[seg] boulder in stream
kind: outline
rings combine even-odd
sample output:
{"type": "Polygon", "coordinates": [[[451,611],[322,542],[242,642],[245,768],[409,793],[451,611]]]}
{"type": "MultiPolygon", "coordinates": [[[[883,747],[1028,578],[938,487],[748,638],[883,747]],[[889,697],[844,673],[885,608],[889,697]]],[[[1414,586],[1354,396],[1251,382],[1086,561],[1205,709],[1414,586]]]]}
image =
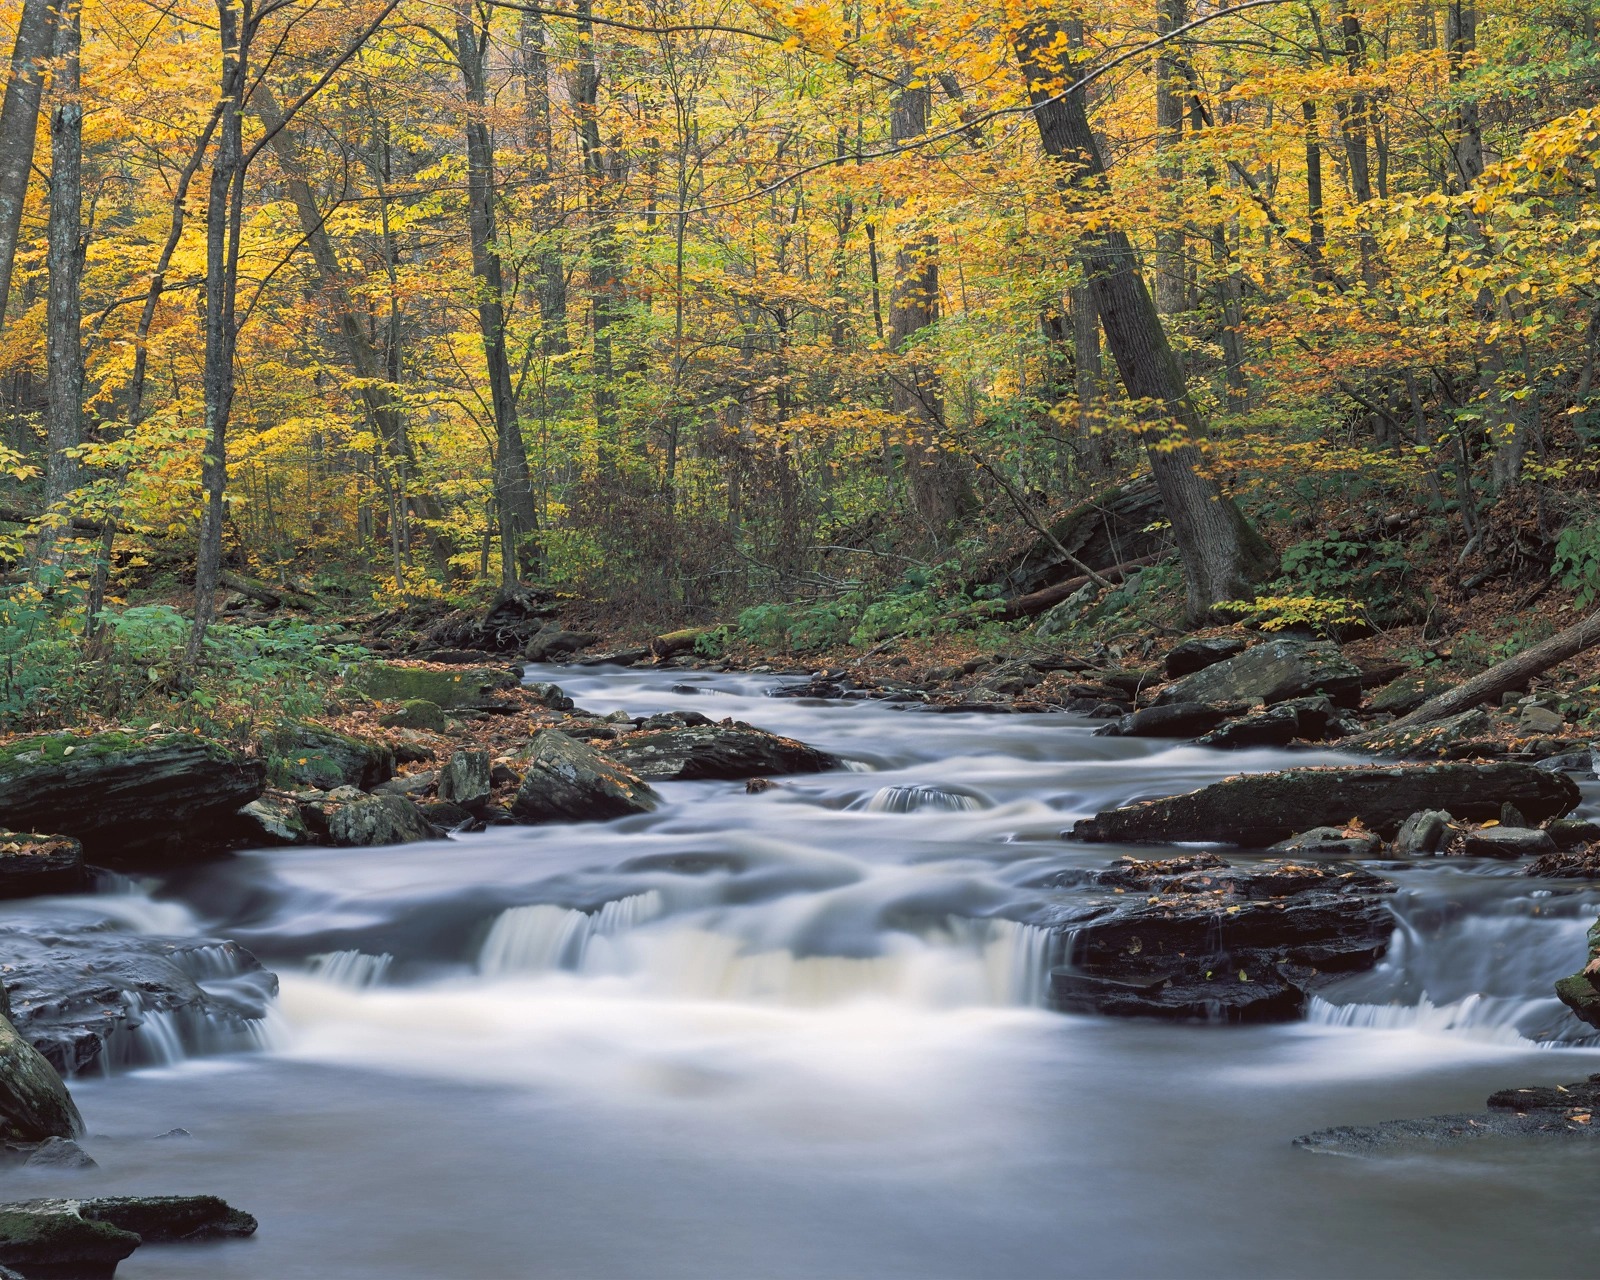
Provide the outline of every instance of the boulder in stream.
{"type": "Polygon", "coordinates": [[[1155,862],[1123,857],[1093,878],[1109,895],[1048,923],[1068,939],[1067,963],[1051,973],[1050,1000],[1062,1011],[1235,1022],[1274,1021],[1299,1017],[1309,992],[1342,974],[1371,967],[1383,955],[1395,924],[1383,901],[1394,885],[1362,869],[1343,864],[1278,860],[1238,867],[1203,852],[1155,862]]]}
{"type": "Polygon", "coordinates": [[[265,782],[265,762],[242,755],[216,742],[182,732],[144,739],[121,731],[86,735],[52,734],[19,740],[0,751],[0,825],[15,831],[47,831],[76,838],[91,861],[104,864],[138,862],[159,856],[194,856],[208,852],[234,835],[237,810],[262,794],[265,782]]]}
{"type": "Polygon", "coordinates": [[[56,1068],[19,1033],[8,1017],[0,1016],[0,1139],[8,1142],[39,1143],[53,1138],[73,1139],[83,1132],[82,1119],[56,1068]]]}
{"type": "Polygon", "coordinates": [[[1180,643],[1167,653],[1165,660],[1165,671],[1169,678],[1177,678],[1192,674],[1238,655],[1247,648],[1247,642],[1243,637],[1233,636],[1191,638],[1180,643]]]}
{"type": "Polygon", "coordinates": [[[1344,727],[1329,699],[1321,695],[1286,700],[1222,724],[1199,739],[1199,745],[1223,749],[1237,749],[1268,746],[1286,746],[1297,740],[1322,741],[1343,735],[1344,727]]]}
{"type": "Polygon", "coordinates": [[[1366,828],[1388,838],[1419,808],[1440,808],[1472,821],[1498,820],[1502,804],[1511,802],[1534,823],[1563,815],[1579,804],[1580,792],[1570,778],[1520,763],[1449,763],[1309,768],[1232,777],[1190,793],[1103,811],[1074,825],[1070,838],[1098,843],[1170,843],[1202,841],[1262,849],[1313,826],[1343,826],[1358,818],[1366,828]]]}
{"type": "Polygon", "coordinates": [[[365,793],[354,787],[343,786],[324,793],[307,793],[300,806],[301,815],[316,836],[337,847],[377,847],[417,842],[440,838],[442,833],[427,820],[412,800],[397,795],[365,793]]]}
{"type": "Polygon", "coordinates": [[[489,800],[492,790],[490,753],[482,750],[462,750],[454,753],[438,776],[437,795],[440,800],[452,802],[469,811],[474,811],[489,800]]]}
{"type": "Polygon", "coordinates": [[[1353,707],[1359,704],[1362,672],[1330,642],[1286,637],[1267,641],[1166,685],[1157,696],[1157,704],[1245,702],[1270,704],[1321,693],[1338,706],[1353,707]]]}
{"type": "Polygon", "coordinates": [[[611,758],[642,778],[661,781],[678,780],[738,780],[751,777],[822,772],[840,765],[838,758],[809,745],[731,720],[715,724],[696,716],[699,723],[657,724],[654,716],[643,731],[626,736],[607,750],[611,758]]]}
{"type": "Polygon", "coordinates": [[[257,1230],[256,1218],[213,1196],[186,1195],[178,1196],[122,1196],[85,1199],[43,1199],[0,1204],[0,1262],[30,1280],[104,1280],[114,1275],[117,1265],[143,1243],[167,1243],[247,1237],[257,1230]]]}
{"type": "Polygon", "coordinates": [[[557,730],[547,729],[534,736],[527,766],[512,806],[512,816],[519,822],[606,820],[655,809],[660,797],[633,771],[588,744],[557,730]]]}
{"type": "Polygon", "coordinates": [[[1171,703],[1163,705],[1147,707],[1123,716],[1095,730],[1095,736],[1124,736],[1190,738],[1207,733],[1226,720],[1248,710],[1248,704],[1171,703]]]}
{"type": "Polygon", "coordinates": [[[293,796],[286,793],[270,790],[239,810],[238,820],[242,839],[251,846],[290,846],[308,844],[311,840],[311,834],[301,814],[300,806],[293,796]]]}

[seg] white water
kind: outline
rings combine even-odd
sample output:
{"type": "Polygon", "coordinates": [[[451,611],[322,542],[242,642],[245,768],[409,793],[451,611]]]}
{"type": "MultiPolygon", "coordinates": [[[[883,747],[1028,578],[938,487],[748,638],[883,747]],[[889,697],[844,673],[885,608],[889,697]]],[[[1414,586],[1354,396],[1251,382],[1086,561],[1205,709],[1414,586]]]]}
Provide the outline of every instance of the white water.
{"type": "MultiPolygon", "coordinates": [[[[1043,1009],[1049,974],[1068,942],[1023,920],[1071,893],[1072,875],[1121,853],[1059,840],[1075,815],[1290,759],[1090,736],[1091,725],[1061,717],[945,716],[767,700],[757,679],[718,676],[715,709],[851,756],[854,770],[790,779],[755,797],[737,783],[666,784],[659,812],[614,823],[499,830],[451,842],[380,850],[277,850],[218,863],[172,883],[182,902],[126,892],[122,928],[238,938],[284,976],[265,1051],[183,1065],[199,1033],[149,1022],[143,1061],[177,1065],[81,1087],[105,1189],[205,1188],[230,1195],[267,1224],[249,1248],[141,1250],[119,1276],[428,1280],[524,1277],[849,1280],[1008,1276],[1587,1275],[1593,1244],[1571,1226],[1588,1212],[1585,1178],[1558,1153],[1482,1165],[1451,1155],[1391,1166],[1317,1160],[1287,1146],[1294,1134],[1327,1125],[1472,1108],[1494,1087],[1580,1079],[1600,1062],[1547,992],[1577,961],[1600,894],[1544,891],[1492,864],[1426,863],[1397,873],[1397,943],[1380,969],[1336,984],[1298,1026],[1230,1029],[1063,1017],[1043,1009]],[[196,1142],[152,1145],[147,1135],[181,1124],[196,1142]]],[[[698,704],[667,686],[700,677],[544,671],[591,710],[644,712],[698,704]]]]}

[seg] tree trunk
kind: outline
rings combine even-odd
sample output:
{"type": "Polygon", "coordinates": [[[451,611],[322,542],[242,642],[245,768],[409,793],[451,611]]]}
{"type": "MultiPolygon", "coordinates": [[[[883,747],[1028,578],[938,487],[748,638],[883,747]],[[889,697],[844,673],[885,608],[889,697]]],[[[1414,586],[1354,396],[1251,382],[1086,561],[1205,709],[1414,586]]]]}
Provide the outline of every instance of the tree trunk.
{"type": "Polygon", "coordinates": [[[478,297],[477,311],[489,382],[496,430],[495,495],[500,521],[503,586],[514,585],[520,578],[535,576],[539,569],[537,514],[506,349],[504,282],[496,238],[493,146],[486,117],[487,102],[485,54],[488,36],[475,19],[472,0],[459,0],[456,10],[456,54],[467,98],[466,142],[468,165],[469,227],[478,297]]]}
{"type": "Polygon", "coordinates": [[[533,212],[533,229],[541,241],[536,260],[536,292],[540,313],[539,352],[548,357],[567,352],[567,293],[564,261],[559,241],[560,211],[554,185],[554,153],[548,58],[545,47],[546,31],[542,15],[529,10],[522,15],[519,50],[523,85],[526,143],[533,212]]]}
{"type": "MultiPolygon", "coordinates": [[[[942,445],[938,435],[945,419],[942,389],[936,370],[916,349],[916,335],[938,321],[940,301],[938,245],[934,235],[919,232],[902,236],[895,255],[895,270],[890,299],[888,346],[899,359],[890,378],[892,406],[907,424],[906,479],[912,504],[936,546],[942,544],[952,525],[970,505],[970,488],[965,468],[942,445]]],[[[932,92],[925,80],[916,84],[917,72],[908,65],[901,70],[899,87],[891,103],[890,142],[897,147],[910,145],[927,132],[932,92]]]]}
{"type": "Polygon", "coordinates": [[[622,451],[617,424],[612,326],[622,317],[620,255],[608,189],[610,174],[599,125],[598,100],[600,73],[593,45],[592,0],[579,0],[576,10],[579,41],[573,100],[578,136],[583,159],[588,220],[592,331],[592,369],[599,469],[603,475],[613,474],[622,451]]]}
{"type": "MultiPolygon", "coordinates": [[[[1453,171],[1447,185],[1453,191],[1464,191],[1482,175],[1484,164],[1478,102],[1474,99],[1458,93],[1452,144],[1453,171]]],[[[1446,40],[1451,82],[1459,85],[1469,70],[1468,57],[1475,52],[1477,21],[1475,7],[1471,0],[1449,0],[1446,17],[1446,40]]]]}
{"type": "MultiPolygon", "coordinates": [[[[1205,472],[1196,440],[1203,435],[1203,422],[1190,397],[1126,234],[1113,228],[1086,233],[1078,246],[1104,331],[1130,400],[1145,420],[1142,435],[1185,570],[1188,616],[1198,623],[1225,601],[1252,597],[1255,584],[1275,568],[1275,556],[1214,478],[1205,472]]],[[[1061,92],[1073,79],[1073,63],[1062,55],[1069,45],[1057,22],[1045,20],[1020,29],[1014,46],[1034,107],[1035,118],[1046,154],[1064,164],[1060,187],[1066,199],[1075,185],[1105,185],[1104,165],[1090,127],[1081,91],[1061,92]]]]}
{"type": "MultiPolygon", "coordinates": [[[[46,508],[59,512],[78,483],[79,465],[73,452],[81,443],[84,366],[81,342],[81,282],[84,253],[82,221],[82,103],[80,95],[80,11],[77,0],[66,0],[67,7],[60,17],[57,46],[58,69],[54,90],[56,100],[51,119],[52,140],[48,245],[47,361],[48,365],[47,452],[45,495],[46,508]]],[[[46,523],[35,552],[41,565],[50,563],[56,553],[56,529],[46,523]]]]}
{"type": "Polygon", "coordinates": [[[235,311],[243,204],[242,122],[248,53],[234,0],[218,0],[220,63],[219,99],[222,105],[218,153],[213,163],[207,212],[206,286],[202,484],[203,501],[195,579],[193,624],[187,654],[190,665],[198,661],[214,611],[221,569],[227,471],[226,438],[235,386],[234,359],[237,335],[235,311]]]}
{"type": "MultiPolygon", "coordinates": [[[[1182,179],[1182,162],[1176,153],[1182,141],[1183,107],[1180,91],[1180,65],[1171,42],[1162,46],[1155,65],[1156,86],[1157,178],[1160,191],[1160,220],[1157,227],[1154,281],[1156,309],[1160,315],[1174,315],[1186,310],[1187,271],[1184,259],[1184,235],[1180,225],[1180,202],[1177,188],[1182,179]]],[[[1164,36],[1182,26],[1186,19],[1186,0],[1157,0],[1157,34],[1164,36]]]]}
{"type": "Polygon", "coordinates": [[[35,150],[44,70],[52,50],[58,14],[56,0],[25,0],[19,18],[11,65],[11,73],[0,108],[0,328],[3,328],[26,194],[35,150]]]}

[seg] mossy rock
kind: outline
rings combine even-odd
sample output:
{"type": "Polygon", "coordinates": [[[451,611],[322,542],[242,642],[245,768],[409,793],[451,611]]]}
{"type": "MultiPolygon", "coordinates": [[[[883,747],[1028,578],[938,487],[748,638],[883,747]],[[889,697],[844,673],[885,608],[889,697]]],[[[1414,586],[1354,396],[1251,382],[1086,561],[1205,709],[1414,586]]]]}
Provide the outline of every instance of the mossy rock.
{"type": "Polygon", "coordinates": [[[83,1127],[80,1115],[57,1071],[16,1029],[8,1019],[0,1018],[0,1136],[9,1141],[36,1142],[52,1137],[73,1138],[81,1134],[83,1127]]]}
{"type": "Polygon", "coordinates": [[[324,791],[346,785],[368,789],[394,777],[395,757],[392,750],[382,742],[345,734],[311,723],[288,723],[262,735],[261,748],[268,760],[269,779],[274,784],[289,790],[310,788],[324,791]]]}
{"type": "Polygon", "coordinates": [[[1403,676],[1378,689],[1369,700],[1366,709],[1373,712],[1406,715],[1420,707],[1427,701],[1455,686],[1457,681],[1439,672],[1421,672],[1403,676]]]}
{"type": "Polygon", "coordinates": [[[27,1276],[111,1277],[118,1264],[142,1244],[141,1236],[105,1222],[95,1221],[80,1216],[75,1201],[34,1201],[0,1207],[0,1264],[15,1267],[27,1276]]]}
{"type": "Polygon", "coordinates": [[[447,727],[446,713],[438,703],[425,699],[413,699],[403,702],[399,709],[382,717],[380,723],[387,727],[404,728],[442,733],[447,727]]]}
{"type": "Polygon", "coordinates": [[[391,663],[377,663],[363,668],[353,676],[350,684],[373,700],[406,703],[425,700],[444,710],[478,708],[500,702],[503,691],[519,687],[519,678],[509,670],[487,667],[466,667],[444,670],[391,663]]]}

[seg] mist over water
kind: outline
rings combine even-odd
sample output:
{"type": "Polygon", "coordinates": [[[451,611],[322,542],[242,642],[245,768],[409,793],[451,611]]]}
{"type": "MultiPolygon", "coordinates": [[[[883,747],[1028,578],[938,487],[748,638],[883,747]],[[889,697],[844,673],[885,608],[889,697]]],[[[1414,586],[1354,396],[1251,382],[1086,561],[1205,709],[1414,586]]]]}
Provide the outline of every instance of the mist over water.
{"type": "MultiPolygon", "coordinates": [[[[1600,1064],[1549,988],[1580,959],[1600,889],[1533,883],[1500,867],[1452,860],[1393,871],[1397,938],[1384,965],[1324,993],[1305,1024],[1235,1029],[1063,1017],[1041,1007],[1061,939],[1031,923],[1080,871],[1122,852],[1061,841],[1071,820],[1111,804],[1189,789],[1235,772],[1337,760],[1331,752],[1224,752],[1091,735],[1093,724],[1068,717],[948,715],[765,697],[771,678],[544,669],[593,712],[694,709],[784,732],[852,759],[856,769],[786,780],[756,796],[737,783],[665,783],[660,811],[611,823],[515,828],[406,848],[256,852],[98,898],[7,905],[5,915],[98,914],[123,931],[235,937],[282,976],[281,999],[250,1045],[210,1044],[192,1027],[124,1056],[119,1074],[75,1086],[92,1132],[96,1189],[210,1190],[254,1211],[264,1226],[252,1244],[196,1251],[143,1249],[118,1274],[133,1277],[821,1277],[1577,1275],[1593,1271],[1586,1152],[1526,1143],[1385,1162],[1320,1159],[1289,1149],[1290,1138],[1315,1127],[1477,1107],[1494,1087],[1579,1079],[1600,1064]],[[177,1125],[192,1139],[149,1141],[177,1125]]],[[[44,1176],[28,1194],[61,1190],[44,1176]]]]}

